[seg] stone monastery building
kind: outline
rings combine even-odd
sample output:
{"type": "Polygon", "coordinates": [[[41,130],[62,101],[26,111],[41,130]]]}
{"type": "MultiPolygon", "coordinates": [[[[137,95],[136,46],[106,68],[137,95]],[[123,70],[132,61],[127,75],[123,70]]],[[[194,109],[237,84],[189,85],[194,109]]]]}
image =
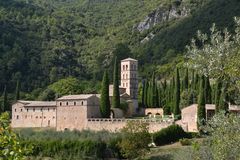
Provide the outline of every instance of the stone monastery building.
{"type": "MultiPolygon", "coordinates": [[[[59,98],[55,101],[50,102],[42,101],[26,101],[20,100],[13,104],[12,109],[12,127],[17,128],[37,128],[48,127],[55,128],[59,131],[64,130],[75,130],[73,129],[81,130],[85,129],[96,130],[104,130],[115,131],[120,129],[125,126],[126,122],[135,119],[127,119],[124,117],[130,117],[139,113],[138,110],[138,103],[137,99],[138,95],[138,61],[132,58],[128,58],[121,61],[121,86],[119,86],[121,100],[125,100],[128,104],[128,111],[124,115],[122,110],[116,108],[112,109],[112,118],[106,119],[101,118],[99,106],[100,96],[102,95],[96,94],[67,95],[59,98]]],[[[169,125],[173,122],[157,120],[149,125],[151,131],[156,131],[169,125]]],[[[110,99],[112,98],[113,92],[113,85],[109,85],[109,91],[110,99]]]]}
{"type": "MultiPolygon", "coordinates": [[[[149,132],[155,132],[174,123],[181,125],[185,131],[197,132],[197,103],[182,109],[181,114],[182,119],[174,122],[174,118],[154,118],[157,116],[163,116],[163,108],[153,108],[139,109],[137,100],[138,94],[138,61],[132,58],[128,58],[121,61],[121,84],[119,87],[120,99],[126,101],[128,105],[128,109],[125,114],[121,109],[116,108],[112,108],[111,114],[111,118],[101,118],[99,102],[101,94],[95,94],[67,95],[59,98],[55,101],[50,102],[44,101],[30,101],[18,100],[12,107],[12,121],[11,126],[15,128],[42,128],[46,127],[50,128],[54,128],[58,131],[69,130],[96,130],[94,131],[107,130],[113,132],[117,131],[125,126],[128,121],[140,121],[149,123],[149,132]],[[152,117],[148,119],[129,119],[135,115],[142,116],[146,115],[152,117]]],[[[215,105],[207,104],[206,107],[206,117],[210,118],[214,115],[215,109],[215,105]]],[[[240,108],[236,106],[230,106],[228,111],[240,114],[240,108]]],[[[113,94],[113,85],[109,85],[109,97],[111,101],[113,94]]]]}

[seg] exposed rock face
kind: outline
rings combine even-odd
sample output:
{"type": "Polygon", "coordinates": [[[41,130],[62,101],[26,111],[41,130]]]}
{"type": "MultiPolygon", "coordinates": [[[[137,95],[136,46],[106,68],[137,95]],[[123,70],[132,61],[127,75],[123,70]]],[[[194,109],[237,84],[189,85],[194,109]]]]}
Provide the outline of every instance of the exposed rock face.
{"type": "Polygon", "coordinates": [[[144,32],[142,31],[147,30],[149,29],[157,24],[174,19],[178,19],[184,17],[186,17],[190,12],[190,10],[184,7],[181,7],[171,6],[169,9],[161,7],[155,10],[147,16],[146,17],[145,19],[136,26],[136,29],[140,32],[144,32]]]}

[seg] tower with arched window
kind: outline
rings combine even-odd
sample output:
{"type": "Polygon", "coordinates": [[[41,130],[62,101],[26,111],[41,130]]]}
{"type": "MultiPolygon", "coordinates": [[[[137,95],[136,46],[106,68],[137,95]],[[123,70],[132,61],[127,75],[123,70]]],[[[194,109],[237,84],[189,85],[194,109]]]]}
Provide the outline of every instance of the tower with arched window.
{"type": "Polygon", "coordinates": [[[128,59],[121,60],[121,87],[126,88],[126,92],[131,98],[132,99],[137,99],[138,95],[138,61],[134,59],[130,58],[126,58],[128,59]]]}

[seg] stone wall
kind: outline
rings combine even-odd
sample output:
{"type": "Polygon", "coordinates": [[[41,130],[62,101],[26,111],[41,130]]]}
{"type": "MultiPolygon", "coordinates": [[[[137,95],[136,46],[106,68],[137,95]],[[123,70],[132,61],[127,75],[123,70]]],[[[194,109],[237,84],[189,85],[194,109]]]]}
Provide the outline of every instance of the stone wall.
{"type": "Polygon", "coordinates": [[[144,120],[138,119],[99,119],[94,118],[90,119],[87,119],[86,125],[85,129],[90,130],[97,131],[106,130],[112,132],[116,132],[121,130],[125,125],[126,127],[127,122],[132,121],[139,121],[144,122],[149,124],[149,132],[154,133],[152,132],[156,132],[173,124],[173,120],[172,119],[166,120],[148,120],[142,119],[144,120]]]}
{"type": "Polygon", "coordinates": [[[20,103],[15,103],[12,107],[12,121],[11,126],[14,128],[33,128],[52,127],[56,127],[56,107],[45,106],[41,107],[25,107],[24,104],[20,103]]]}

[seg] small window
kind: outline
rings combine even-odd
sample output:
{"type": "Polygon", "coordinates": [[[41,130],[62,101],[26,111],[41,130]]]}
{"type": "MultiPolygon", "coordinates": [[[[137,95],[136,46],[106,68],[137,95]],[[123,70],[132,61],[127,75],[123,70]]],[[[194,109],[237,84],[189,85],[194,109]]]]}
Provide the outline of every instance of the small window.
{"type": "Polygon", "coordinates": [[[33,112],[35,112],[35,108],[34,107],[33,112]]]}
{"type": "Polygon", "coordinates": [[[128,65],[126,65],[126,70],[128,70],[128,65]]]}
{"type": "Polygon", "coordinates": [[[128,87],[128,83],[126,83],[126,87],[128,87]]]}
{"type": "Polygon", "coordinates": [[[49,107],[48,109],[48,113],[50,111],[49,107]]]}
{"type": "Polygon", "coordinates": [[[125,87],[125,83],[123,83],[123,87],[125,87]]]}
{"type": "Polygon", "coordinates": [[[17,115],[16,119],[19,119],[19,115],[17,115]]]}
{"type": "Polygon", "coordinates": [[[123,65],[123,70],[125,70],[125,65],[123,65]]]}
{"type": "Polygon", "coordinates": [[[27,115],[25,115],[25,119],[27,119],[27,115]]]}
{"type": "Polygon", "coordinates": [[[46,119],[45,115],[44,118],[45,119],[46,119]]]}
{"type": "Polygon", "coordinates": [[[22,113],[22,108],[21,111],[22,113]]]}
{"type": "Polygon", "coordinates": [[[29,110],[30,109],[27,109],[27,113],[29,110]]]}
{"type": "Polygon", "coordinates": [[[55,119],[54,115],[53,118],[54,119],[55,119]]]}
{"type": "Polygon", "coordinates": [[[43,111],[42,107],[41,109],[41,113],[43,111]]]}
{"type": "Polygon", "coordinates": [[[38,116],[36,116],[36,119],[38,119],[38,116]]]}
{"type": "Polygon", "coordinates": [[[74,102],[74,106],[76,106],[76,102],[74,102]]]}
{"type": "Polygon", "coordinates": [[[123,74],[123,79],[125,79],[125,74],[123,74]]]}
{"type": "Polygon", "coordinates": [[[126,74],[126,79],[128,79],[128,74],[126,74]]]}
{"type": "Polygon", "coordinates": [[[68,106],[68,102],[66,102],[67,107],[68,106]]]}
{"type": "Polygon", "coordinates": [[[15,108],[15,113],[17,111],[15,108]]]}
{"type": "Polygon", "coordinates": [[[40,116],[40,120],[42,117],[43,116],[40,116]]]}
{"type": "Polygon", "coordinates": [[[62,106],[62,102],[60,102],[60,106],[62,106]]]}
{"type": "Polygon", "coordinates": [[[81,104],[84,105],[84,102],[82,100],[81,104]]]}
{"type": "Polygon", "coordinates": [[[53,111],[55,111],[55,108],[53,108],[53,111]]]}

